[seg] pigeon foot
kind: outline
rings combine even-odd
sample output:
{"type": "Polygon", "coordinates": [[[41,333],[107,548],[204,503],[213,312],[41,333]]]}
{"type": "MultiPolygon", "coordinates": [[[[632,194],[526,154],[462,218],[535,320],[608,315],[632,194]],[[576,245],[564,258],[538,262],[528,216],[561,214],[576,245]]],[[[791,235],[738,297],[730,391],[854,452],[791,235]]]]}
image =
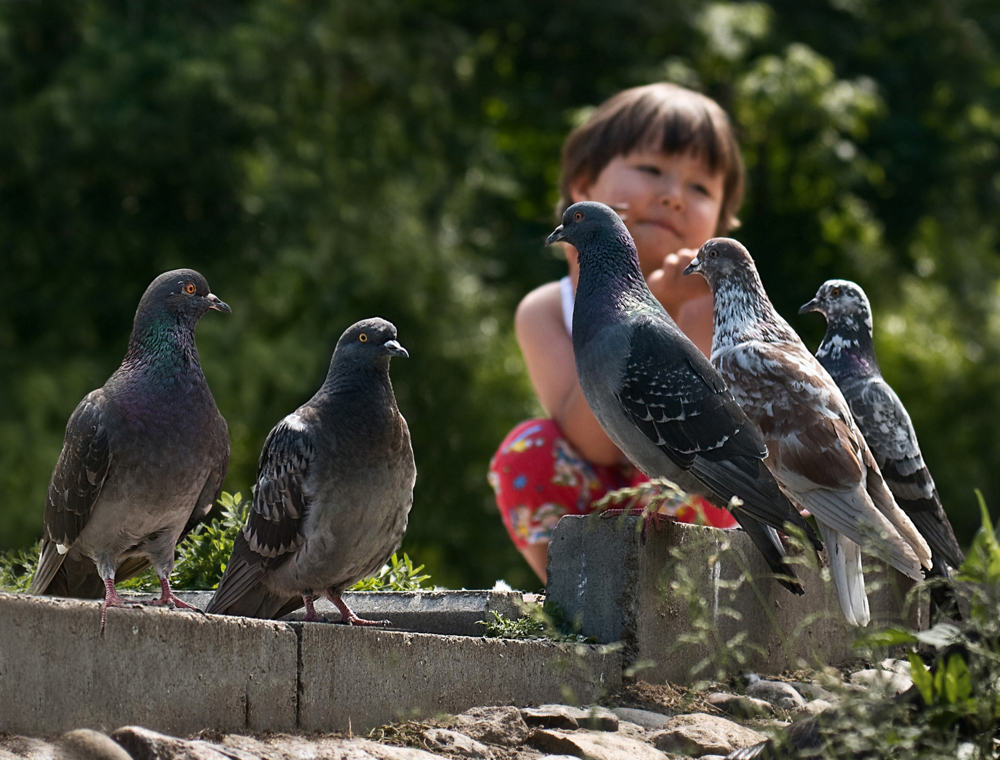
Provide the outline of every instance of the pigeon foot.
{"type": "Polygon", "coordinates": [[[105,628],[108,607],[117,607],[122,608],[134,606],[121,597],[116,591],[114,578],[109,578],[104,580],[105,586],[105,597],[101,615],[100,628],[100,636],[103,637],[105,628]]]}
{"type": "Polygon", "coordinates": [[[146,603],[151,606],[168,606],[180,609],[186,609],[200,612],[202,611],[177,597],[172,590],[167,579],[161,578],[160,580],[162,592],[161,597],[146,603]]]}
{"type": "Polygon", "coordinates": [[[336,596],[331,594],[327,594],[328,599],[336,606],[341,615],[341,624],[357,626],[375,626],[384,627],[392,625],[390,620],[383,620],[377,621],[364,619],[356,615],[342,599],[340,596],[336,596]]]}

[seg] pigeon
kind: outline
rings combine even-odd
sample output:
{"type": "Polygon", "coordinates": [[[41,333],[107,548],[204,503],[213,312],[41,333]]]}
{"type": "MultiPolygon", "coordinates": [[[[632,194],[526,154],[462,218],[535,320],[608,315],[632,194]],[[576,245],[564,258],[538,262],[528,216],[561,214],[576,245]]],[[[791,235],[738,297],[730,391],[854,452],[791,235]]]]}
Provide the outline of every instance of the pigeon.
{"type": "Polygon", "coordinates": [[[260,457],[252,507],[247,522],[235,539],[234,549],[217,590],[205,611],[211,613],[277,619],[305,605],[307,622],[324,621],[313,606],[317,596],[325,595],[339,610],[342,622],[354,625],[385,625],[389,622],[360,619],[340,597],[347,588],[377,572],[402,543],[412,503],[416,471],[407,423],[397,407],[389,376],[390,358],[409,355],[397,340],[396,326],[386,320],[374,318],[357,322],[345,331],[336,345],[325,382],[309,401],[278,423],[268,435],[260,457]]]}
{"type": "Polygon", "coordinates": [[[547,238],[547,244],[565,240],[579,251],[579,275],[572,330],[576,368],[587,403],[610,438],[635,465],[650,477],[666,477],[688,492],[701,495],[730,511],[759,549],[779,582],[795,594],[802,593],[777,532],[793,525],[818,544],[816,536],[781,491],[762,462],[768,453],[763,439],[707,359],[681,331],[647,287],[639,266],[635,244],[621,219],[608,205],[583,201],[567,208],[560,226],[547,238]],[[731,507],[734,495],[743,503],[731,507]]]}
{"type": "Polygon", "coordinates": [[[861,548],[874,552],[910,578],[921,580],[921,565],[930,566],[930,549],[909,518],[895,502],[835,380],[808,351],[794,330],[777,314],[765,292],[749,252],[735,240],[715,237],[704,244],[684,272],[703,274],[714,294],[714,329],[711,359],[752,421],[761,429],[770,453],[765,461],[783,491],[801,509],[809,511],[815,518],[829,556],[831,573],[845,618],[853,625],[866,626],[871,621],[860,555],[861,548]]]}
{"type": "Polygon", "coordinates": [[[933,567],[927,576],[948,577],[948,566],[959,568],[965,558],[941,502],[932,477],[923,459],[910,417],[898,396],[882,377],[874,351],[872,314],[868,298],[860,286],[847,280],[829,280],[822,285],[813,299],[800,308],[799,313],[819,312],[827,318],[827,330],[815,356],[834,379],[846,398],[857,425],[863,434],[886,482],[897,503],[910,518],[931,548],[933,567]]]}
{"type": "Polygon", "coordinates": [[[229,460],[228,428],[214,401],[199,362],[194,333],[200,318],[209,310],[231,313],[230,307],[211,292],[205,277],[187,268],[161,274],[149,285],[138,305],[128,349],[121,366],[102,387],[85,396],[68,421],[64,443],[49,485],[40,558],[28,593],[104,599],[100,623],[103,634],[108,608],[125,606],[114,585],[152,566],[161,582],[162,596],[151,604],[194,609],[174,596],[169,583],[176,543],[206,516],[220,495],[229,460]]]}

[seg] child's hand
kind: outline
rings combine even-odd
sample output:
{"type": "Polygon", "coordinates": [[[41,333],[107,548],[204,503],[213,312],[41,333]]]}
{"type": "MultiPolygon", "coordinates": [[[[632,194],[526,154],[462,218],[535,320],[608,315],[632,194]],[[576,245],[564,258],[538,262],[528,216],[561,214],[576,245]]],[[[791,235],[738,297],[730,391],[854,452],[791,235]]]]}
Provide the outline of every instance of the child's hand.
{"type": "Polygon", "coordinates": [[[704,277],[696,276],[684,276],[683,271],[697,255],[697,251],[692,249],[683,249],[675,253],[667,254],[661,268],[653,271],[647,279],[647,285],[654,296],[675,319],[681,306],[690,300],[712,293],[704,277]]]}

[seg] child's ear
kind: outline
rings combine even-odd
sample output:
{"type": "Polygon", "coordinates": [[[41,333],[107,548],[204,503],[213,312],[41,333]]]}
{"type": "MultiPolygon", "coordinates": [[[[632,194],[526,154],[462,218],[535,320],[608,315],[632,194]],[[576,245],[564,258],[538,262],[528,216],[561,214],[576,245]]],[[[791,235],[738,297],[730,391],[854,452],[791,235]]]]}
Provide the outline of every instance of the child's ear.
{"type": "Polygon", "coordinates": [[[581,178],[570,184],[569,188],[570,198],[573,203],[584,201],[591,200],[589,192],[590,188],[590,184],[585,178],[581,178]]]}

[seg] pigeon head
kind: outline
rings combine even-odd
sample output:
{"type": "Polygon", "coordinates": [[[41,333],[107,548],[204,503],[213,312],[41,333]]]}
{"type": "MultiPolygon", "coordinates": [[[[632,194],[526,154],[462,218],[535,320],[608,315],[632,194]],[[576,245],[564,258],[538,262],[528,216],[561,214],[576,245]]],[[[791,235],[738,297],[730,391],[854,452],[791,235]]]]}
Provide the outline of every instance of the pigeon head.
{"type": "Polygon", "coordinates": [[[588,242],[594,242],[611,237],[619,238],[623,234],[631,238],[620,216],[610,207],[602,203],[591,201],[583,201],[571,205],[563,214],[562,223],[547,237],[546,246],[561,241],[567,242],[579,250],[585,247],[588,242]]]}
{"type": "Polygon", "coordinates": [[[398,343],[396,327],[389,321],[377,317],[359,321],[347,329],[338,341],[332,360],[333,364],[367,365],[388,367],[389,361],[393,356],[409,357],[408,352],[398,343]]]}
{"type": "Polygon", "coordinates": [[[815,297],[800,308],[798,313],[817,312],[823,314],[831,325],[836,324],[851,332],[858,332],[864,326],[870,336],[872,329],[872,318],[870,305],[867,297],[861,287],[850,281],[833,279],[825,282],[818,290],[815,297]]]}
{"type": "Polygon", "coordinates": [[[167,319],[193,327],[207,310],[214,310],[231,313],[230,307],[211,292],[206,279],[198,272],[188,269],[179,269],[167,272],[159,276],[148,286],[138,306],[136,320],[147,316],[158,320],[167,319]]]}
{"type": "Polygon", "coordinates": [[[755,270],[754,262],[747,249],[735,240],[727,238],[713,238],[706,242],[699,250],[697,255],[684,270],[685,275],[698,273],[705,277],[714,291],[717,284],[734,276],[746,276],[755,270]]]}

